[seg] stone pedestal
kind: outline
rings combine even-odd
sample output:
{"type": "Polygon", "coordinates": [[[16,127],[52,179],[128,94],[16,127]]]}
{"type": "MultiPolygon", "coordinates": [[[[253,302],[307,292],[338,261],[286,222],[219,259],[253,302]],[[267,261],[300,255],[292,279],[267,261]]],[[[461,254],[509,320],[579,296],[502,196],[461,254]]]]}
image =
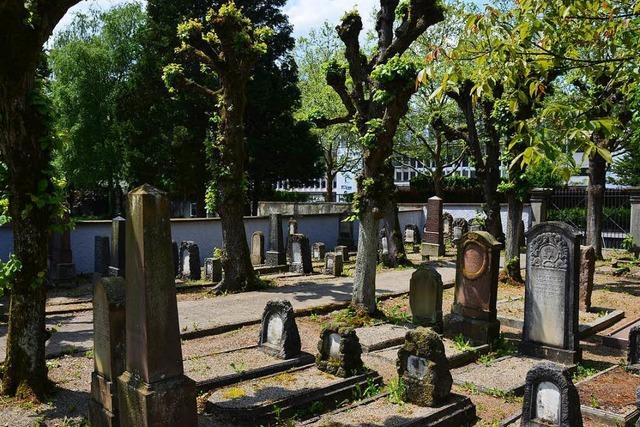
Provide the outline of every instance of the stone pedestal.
{"type": "Polygon", "coordinates": [[[530,191],[530,202],[532,213],[532,226],[542,223],[547,221],[547,210],[549,201],[549,197],[553,194],[553,189],[549,188],[535,188],[530,191]]]}
{"type": "Polygon", "coordinates": [[[122,427],[152,427],[197,426],[195,381],[184,376],[173,266],[171,258],[171,240],[169,199],[166,194],[145,184],[129,193],[129,218],[127,222],[126,335],[127,350],[126,361],[126,370],[118,379],[119,402],[122,427]]]}

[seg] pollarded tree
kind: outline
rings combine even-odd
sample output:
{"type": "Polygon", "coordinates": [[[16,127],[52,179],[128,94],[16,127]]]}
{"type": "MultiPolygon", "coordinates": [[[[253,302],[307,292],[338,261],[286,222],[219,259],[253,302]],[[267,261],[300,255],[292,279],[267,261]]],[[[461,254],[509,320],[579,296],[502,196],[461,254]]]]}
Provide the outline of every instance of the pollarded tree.
{"type": "Polygon", "coordinates": [[[50,166],[52,146],[48,130],[46,107],[37,83],[37,72],[44,44],[61,18],[78,0],[34,0],[30,1],[2,0],[0,5],[0,154],[7,167],[9,194],[9,210],[12,220],[14,254],[22,265],[11,284],[11,296],[8,331],[2,388],[3,393],[24,398],[42,398],[47,384],[47,370],[45,362],[45,313],[48,233],[52,214],[58,204],[50,166]]]}
{"type": "Polygon", "coordinates": [[[177,51],[182,55],[185,63],[198,64],[202,74],[209,77],[205,83],[198,82],[187,76],[182,65],[170,64],[165,67],[163,77],[170,90],[190,90],[202,95],[218,106],[217,131],[209,148],[211,159],[211,169],[214,181],[210,189],[210,201],[221,217],[223,233],[223,252],[222,263],[226,275],[218,290],[235,292],[255,288],[258,281],[251,264],[243,219],[246,196],[247,180],[245,167],[247,159],[244,126],[244,118],[247,101],[247,86],[254,67],[260,57],[267,49],[266,42],[272,32],[266,27],[255,27],[232,0],[218,9],[211,9],[204,20],[193,19],[179,25],[178,32],[182,44],[177,51]]]}
{"type": "Polygon", "coordinates": [[[362,175],[358,178],[358,191],[354,199],[354,211],[360,219],[359,237],[352,305],[372,313],[376,311],[375,284],[379,220],[388,216],[390,210],[396,208],[390,196],[394,191],[392,156],[395,135],[401,118],[407,113],[409,100],[416,90],[415,80],[419,71],[419,63],[403,55],[414,41],[430,27],[443,19],[443,8],[437,0],[380,0],[380,10],[377,15],[376,29],[378,36],[377,48],[369,59],[360,48],[359,37],[363,27],[362,20],[357,12],[348,12],[337,27],[338,34],[345,46],[346,67],[334,60],[327,69],[326,81],[339,96],[347,112],[345,116],[318,121],[325,125],[352,122],[359,135],[364,155],[362,175]],[[347,72],[350,78],[349,86],[347,82],[347,72]]]}

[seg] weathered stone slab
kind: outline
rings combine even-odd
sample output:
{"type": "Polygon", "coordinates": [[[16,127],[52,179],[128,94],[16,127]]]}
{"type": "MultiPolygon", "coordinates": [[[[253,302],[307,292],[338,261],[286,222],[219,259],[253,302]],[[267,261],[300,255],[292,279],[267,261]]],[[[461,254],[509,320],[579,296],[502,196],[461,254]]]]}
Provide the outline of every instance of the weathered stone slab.
{"type": "Polygon", "coordinates": [[[310,247],[308,238],[302,234],[294,234],[289,236],[289,239],[291,251],[291,257],[290,272],[309,274],[313,272],[310,247]]]}
{"type": "Polygon", "coordinates": [[[289,301],[284,300],[282,301],[270,301],[266,304],[262,318],[260,335],[258,344],[261,349],[267,353],[282,359],[291,359],[300,355],[301,349],[301,340],[295,320],[295,316],[293,308],[289,301]]]}
{"type": "Polygon", "coordinates": [[[103,277],[108,275],[110,260],[110,245],[108,236],[95,236],[94,241],[94,272],[103,277]]]}
{"type": "Polygon", "coordinates": [[[318,352],[316,356],[316,366],[323,371],[339,377],[347,377],[355,375],[363,371],[364,367],[361,357],[362,351],[358,337],[354,329],[344,327],[330,326],[323,329],[317,347],[318,352]]]}
{"type": "Polygon", "coordinates": [[[201,269],[199,248],[197,244],[192,241],[183,241],[180,246],[180,277],[185,280],[201,280],[201,269]]]}
{"type": "Polygon", "coordinates": [[[628,341],[630,330],[635,326],[640,325],[640,318],[635,318],[619,327],[603,338],[603,344],[610,347],[622,349],[626,349],[628,346],[628,341]]]}
{"type": "Polygon", "coordinates": [[[325,254],[325,259],[324,274],[331,275],[337,277],[342,275],[343,271],[343,263],[342,254],[332,253],[325,254]]]}
{"type": "Polygon", "coordinates": [[[437,332],[442,333],[443,322],[442,317],[442,309],[443,287],[442,279],[439,273],[432,267],[422,264],[417,269],[412,275],[410,282],[409,301],[414,324],[434,328],[437,332]]]}
{"type": "MultiPolygon", "coordinates": [[[[383,324],[358,328],[355,330],[360,342],[363,353],[368,353],[395,346],[402,344],[404,342],[406,334],[410,329],[409,327],[385,323],[383,324]]],[[[395,353],[397,356],[397,349],[395,353]]]]}
{"type": "Polygon", "coordinates": [[[251,259],[252,265],[256,266],[264,264],[265,256],[265,248],[264,250],[265,240],[264,235],[261,231],[257,231],[253,233],[251,241],[251,259]]]}

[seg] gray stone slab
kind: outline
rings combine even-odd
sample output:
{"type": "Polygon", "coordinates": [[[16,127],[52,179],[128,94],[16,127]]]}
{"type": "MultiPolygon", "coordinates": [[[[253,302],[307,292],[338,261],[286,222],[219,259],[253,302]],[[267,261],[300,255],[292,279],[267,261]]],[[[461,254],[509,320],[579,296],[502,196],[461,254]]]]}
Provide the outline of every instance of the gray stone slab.
{"type": "Polygon", "coordinates": [[[406,334],[412,327],[389,324],[376,325],[376,326],[357,328],[356,333],[360,341],[362,347],[363,353],[365,353],[400,345],[404,342],[406,334]]]}
{"type": "Polygon", "coordinates": [[[491,393],[498,391],[504,393],[511,393],[518,395],[522,393],[526,380],[526,376],[528,371],[535,366],[545,361],[544,360],[522,356],[509,356],[497,359],[490,364],[485,365],[479,363],[475,363],[459,368],[453,369],[452,372],[454,383],[461,386],[465,386],[474,385],[480,392],[491,393]]]}

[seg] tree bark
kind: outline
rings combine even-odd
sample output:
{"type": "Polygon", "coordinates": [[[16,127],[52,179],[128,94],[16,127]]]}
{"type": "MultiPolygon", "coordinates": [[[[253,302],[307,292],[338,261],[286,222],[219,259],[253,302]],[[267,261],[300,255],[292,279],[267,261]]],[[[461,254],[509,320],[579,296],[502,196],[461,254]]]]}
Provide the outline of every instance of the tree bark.
{"type": "Polygon", "coordinates": [[[606,186],[606,171],[607,167],[606,160],[598,154],[589,159],[589,184],[587,192],[587,219],[586,244],[594,247],[597,259],[603,259],[602,248],[603,209],[604,205],[604,198],[606,186]]]}
{"type": "Polygon", "coordinates": [[[332,171],[328,170],[327,170],[326,174],[327,186],[325,194],[325,202],[329,202],[330,203],[336,201],[335,199],[334,201],[333,182],[336,177],[336,173],[332,171]]]}
{"type": "Polygon", "coordinates": [[[387,186],[394,189],[391,194],[388,194],[384,205],[383,214],[383,221],[388,233],[387,239],[388,247],[388,255],[382,259],[383,265],[389,268],[395,268],[401,265],[406,265],[408,260],[404,244],[403,234],[400,225],[398,214],[398,208],[395,200],[397,191],[394,184],[393,177],[393,168],[387,168],[385,175],[387,182],[387,186]]]}
{"type": "Polygon", "coordinates": [[[520,251],[520,223],[522,219],[523,203],[514,191],[507,194],[508,206],[507,230],[505,246],[505,266],[504,271],[509,280],[518,283],[523,283],[523,279],[521,274],[520,251]]]}
{"type": "Polygon", "coordinates": [[[360,221],[357,256],[355,269],[352,301],[351,305],[368,313],[372,314],[376,312],[375,284],[378,246],[378,221],[373,211],[367,210],[360,215],[360,221]]]}

